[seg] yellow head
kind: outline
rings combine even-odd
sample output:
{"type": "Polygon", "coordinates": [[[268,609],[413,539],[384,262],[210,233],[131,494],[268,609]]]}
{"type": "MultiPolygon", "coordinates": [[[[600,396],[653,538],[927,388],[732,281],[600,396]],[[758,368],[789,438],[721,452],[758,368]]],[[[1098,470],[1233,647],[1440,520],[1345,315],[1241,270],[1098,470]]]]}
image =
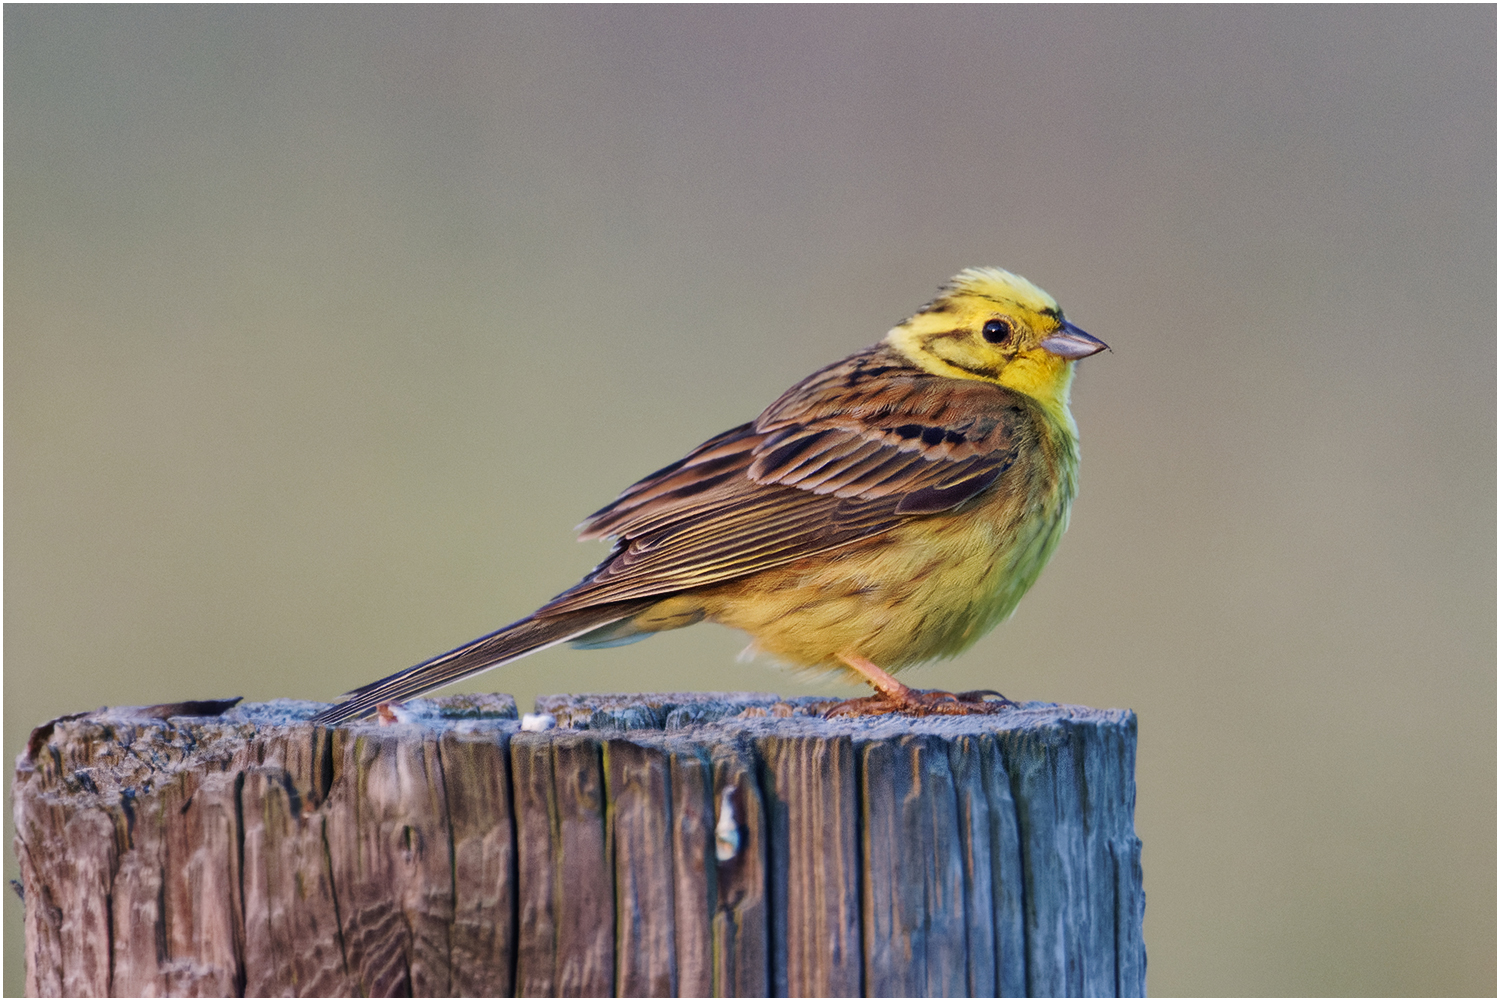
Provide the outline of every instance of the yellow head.
{"type": "Polygon", "coordinates": [[[949,280],[930,303],[888,333],[886,340],[916,365],[937,375],[993,382],[1034,398],[1068,426],[1073,425],[1066,409],[1074,362],[1108,347],[1065,320],[1055,299],[1026,279],[998,268],[968,268],[949,280]]]}

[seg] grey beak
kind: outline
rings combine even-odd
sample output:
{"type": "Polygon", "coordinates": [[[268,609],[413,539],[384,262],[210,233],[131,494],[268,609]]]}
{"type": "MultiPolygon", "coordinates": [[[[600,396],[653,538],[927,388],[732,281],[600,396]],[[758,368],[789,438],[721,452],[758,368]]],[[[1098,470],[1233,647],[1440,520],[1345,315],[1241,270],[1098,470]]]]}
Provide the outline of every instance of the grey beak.
{"type": "Polygon", "coordinates": [[[1071,361],[1081,359],[1108,349],[1108,345],[1067,321],[1063,320],[1057,331],[1042,340],[1039,345],[1050,353],[1071,361]]]}

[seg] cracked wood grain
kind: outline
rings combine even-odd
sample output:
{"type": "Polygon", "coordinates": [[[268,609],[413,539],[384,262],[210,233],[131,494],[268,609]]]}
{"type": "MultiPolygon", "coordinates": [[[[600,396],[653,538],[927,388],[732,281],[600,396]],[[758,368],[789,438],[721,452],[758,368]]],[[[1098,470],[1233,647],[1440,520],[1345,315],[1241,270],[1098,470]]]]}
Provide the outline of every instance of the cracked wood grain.
{"type": "Polygon", "coordinates": [[[519,733],[510,741],[517,793],[519,926],[517,993],[526,996],[604,996],[614,994],[614,872],[606,828],[602,756],[599,742],[588,735],[519,733]]]}
{"type": "Polygon", "coordinates": [[[326,846],[325,816],[303,809],[303,801],[287,769],[274,766],[253,766],[245,771],[241,793],[243,825],[243,887],[245,943],[246,996],[354,996],[358,991],[347,964],[338,912],[333,895],[333,874],[326,846]]]}
{"type": "Polygon", "coordinates": [[[944,744],[931,736],[910,734],[891,740],[861,741],[858,748],[863,809],[865,987],[874,996],[961,996],[967,994],[967,933],[956,791],[944,744]]]}
{"type": "Polygon", "coordinates": [[[823,735],[763,736],[755,744],[763,763],[762,774],[770,832],[771,943],[774,991],[779,996],[860,996],[861,987],[858,784],[855,749],[848,735],[823,735]]]}
{"type": "Polygon", "coordinates": [[[449,731],[439,741],[452,840],[454,908],[451,947],[452,994],[475,997],[510,996],[514,991],[514,951],[516,892],[516,859],[507,734],[449,731]]]}
{"type": "Polygon", "coordinates": [[[322,729],[306,723],[316,704],[207,702],[83,713],[39,727],[17,764],[14,807],[25,903],[29,995],[462,996],[1141,995],[1145,986],[1140,850],[1133,828],[1135,721],[1131,714],[1036,704],[988,718],[822,721],[819,701],[750,693],[555,697],[541,700],[567,727],[520,734],[509,697],[469,696],[408,703],[412,723],[322,729]]]}
{"type": "Polygon", "coordinates": [[[714,995],[722,997],[769,997],[771,984],[768,924],[767,836],[765,812],[752,749],[740,740],[731,740],[712,748],[716,819],[727,803],[738,846],[728,859],[714,858],[718,896],[713,918],[714,995]]]}
{"type": "Polygon", "coordinates": [[[675,953],[678,997],[706,997],[712,995],[714,983],[714,919],[718,895],[718,867],[714,845],[715,812],[712,762],[706,749],[688,740],[667,740],[672,817],[671,833],[675,953]]]}
{"type": "Polygon", "coordinates": [[[632,997],[676,997],[679,993],[676,949],[675,890],[672,845],[673,816],[671,790],[670,753],[655,743],[616,737],[603,742],[609,804],[608,836],[615,863],[615,994],[632,997]]]}
{"type": "Polygon", "coordinates": [[[429,733],[413,737],[393,727],[384,732],[373,728],[335,734],[336,751],[343,750],[338,771],[354,780],[335,783],[325,804],[328,846],[348,963],[364,996],[428,996],[450,993],[449,928],[454,916],[451,848],[444,783],[435,740],[429,733]]]}

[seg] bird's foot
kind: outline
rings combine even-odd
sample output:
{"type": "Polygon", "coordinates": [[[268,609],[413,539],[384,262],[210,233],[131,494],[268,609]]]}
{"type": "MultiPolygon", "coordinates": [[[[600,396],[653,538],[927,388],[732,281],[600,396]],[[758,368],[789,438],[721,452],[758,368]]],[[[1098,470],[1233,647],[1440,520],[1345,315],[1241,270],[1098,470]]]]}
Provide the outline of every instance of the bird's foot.
{"type": "Polygon", "coordinates": [[[1006,708],[1017,707],[1015,703],[996,692],[986,690],[955,693],[937,690],[918,690],[903,686],[903,692],[879,692],[867,697],[847,700],[834,706],[824,713],[825,719],[843,716],[864,716],[896,714],[916,716],[941,715],[995,714],[1006,708]]]}
{"type": "Polygon", "coordinates": [[[894,713],[917,716],[942,715],[993,714],[1007,707],[1016,707],[1016,703],[991,690],[970,691],[957,694],[938,690],[919,690],[910,688],[867,659],[848,653],[838,658],[873,685],[876,694],[864,698],[847,700],[834,706],[824,714],[824,718],[851,715],[882,715],[894,713]]]}

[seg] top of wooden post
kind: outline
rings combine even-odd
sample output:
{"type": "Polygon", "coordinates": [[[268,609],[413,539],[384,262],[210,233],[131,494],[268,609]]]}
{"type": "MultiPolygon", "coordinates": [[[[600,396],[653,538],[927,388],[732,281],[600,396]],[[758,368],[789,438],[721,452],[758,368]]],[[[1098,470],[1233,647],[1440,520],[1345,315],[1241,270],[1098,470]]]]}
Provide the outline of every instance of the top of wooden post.
{"type": "MultiPolygon", "coordinates": [[[[409,700],[400,707],[396,722],[371,717],[331,727],[313,727],[308,719],[327,704],[287,698],[248,704],[235,699],[197,701],[150,706],[117,706],[63,716],[36,727],[16,763],[17,783],[36,782],[54,794],[114,796],[134,788],[150,788],[182,764],[226,763],[241,755],[247,740],[312,729],[388,735],[488,730],[519,732],[521,718],[512,695],[485,693],[409,700]]],[[[535,708],[556,720],[547,731],[560,735],[582,731],[627,731],[643,737],[650,731],[727,740],[771,735],[889,739],[905,733],[952,737],[964,734],[1042,732],[1066,723],[1099,725],[1133,734],[1137,723],[1133,711],[1033,701],[995,715],[907,717],[899,716],[822,718],[822,712],[838,700],[820,696],[783,697],[765,692],[681,692],[677,693],[610,693],[539,696],[535,708]]]]}

